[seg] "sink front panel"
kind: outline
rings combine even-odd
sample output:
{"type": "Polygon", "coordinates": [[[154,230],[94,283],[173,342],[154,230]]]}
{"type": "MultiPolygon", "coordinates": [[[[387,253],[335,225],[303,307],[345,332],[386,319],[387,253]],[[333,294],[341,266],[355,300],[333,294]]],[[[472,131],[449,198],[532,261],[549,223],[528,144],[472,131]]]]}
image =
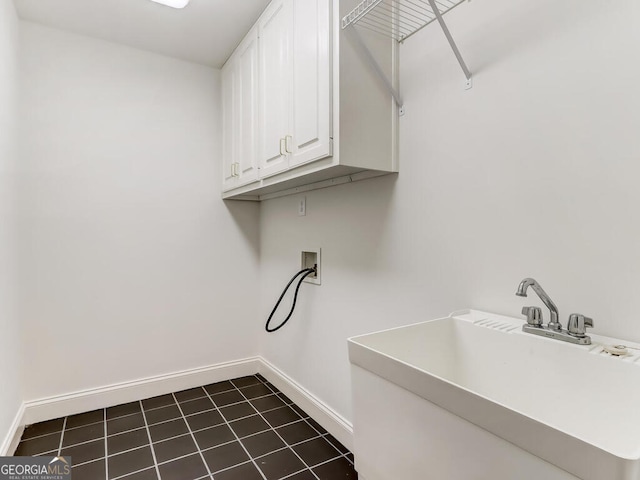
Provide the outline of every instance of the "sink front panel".
{"type": "Polygon", "coordinates": [[[351,373],[354,408],[354,436],[356,468],[361,480],[575,480],[579,478],[559,468],[420,397],[360,367],[352,365],[351,373]]]}

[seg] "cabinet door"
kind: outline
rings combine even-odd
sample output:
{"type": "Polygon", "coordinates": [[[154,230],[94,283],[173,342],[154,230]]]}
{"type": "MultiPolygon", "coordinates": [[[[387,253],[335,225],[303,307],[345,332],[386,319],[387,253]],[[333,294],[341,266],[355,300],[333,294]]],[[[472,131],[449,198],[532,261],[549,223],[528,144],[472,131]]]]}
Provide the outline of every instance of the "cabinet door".
{"type": "Polygon", "coordinates": [[[330,2],[326,0],[293,0],[293,100],[291,137],[287,138],[287,150],[291,153],[289,165],[293,166],[326,157],[331,155],[331,107],[330,2]]]}
{"type": "Polygon", "coordinates": [[[288,168],[288,157],[285,150],[284,139],[289,133],[289,126],[291,106],[291,79],[292,75],[291,54],[292,32],[292,0],[274,0],[262,16],[259,23],[260,73],[260,120],[259,124],[260,132],[260,176],[264,177],[278,173],[288,168]]]}
{"type": "Polygon", "coordinates": [[[237,117],[234,127],[234,134],[236,138],[237,153],[236,160],[238,164],[235,171],[238,176],[238,186],[258,180],[258,47],[258,38],[257,29],[253,29],[238,48],[235,55],[235,68],[236,72],[235,83],[234,111],[237,117]]]}
{"type": "Polygon", "coordinates": [[[226,191],[236,186],[237,178],[234,173],[235,153],[236,149],[235,144],[234,101],[236,95],[234,85],[234,81],[236,73],[233,59],[230,59],[222,70],[221,78],[222,84],[222,104],[223,112],[222,145],[222,181],[223,191],[226,191]]]}

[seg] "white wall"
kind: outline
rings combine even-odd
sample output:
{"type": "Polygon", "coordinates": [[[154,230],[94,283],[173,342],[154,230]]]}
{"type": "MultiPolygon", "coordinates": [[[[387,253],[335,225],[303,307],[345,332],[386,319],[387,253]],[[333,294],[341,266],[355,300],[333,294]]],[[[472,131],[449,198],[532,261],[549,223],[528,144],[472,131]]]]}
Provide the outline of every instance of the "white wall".
{"type": "Polygon", "coordinates": [[[220,116],[219,71],[205,67],[23,22],[21,60],[22,101],[21,106],[21,205],[22,311],[27,364],[25,396],[27,400],[218,363],[256,354],[257,331],[251,330],[258,308],[247,299],[257,288],[259,206],[251,204],[223,203],[219,195],[220,116]]]}
{"type": "Polygon", "coordinates": [[[297,217],[297,196],[263,202],[261,214],[261,320],[265,319],[284,284],[299,264],[299,250],[308,245],[323,247],[322,286],[303,286],[298,311],[286,328],[272,335],[262,334],[263,355],[347,418],[351,415],[346,337],[443,316],[454,310],[469,307],[518,316],[524,304],[542,304],[534,298],[522,299],[513,295],[522,277],[535,276],[557,303],[564,323],[569,313],[578,311],[595,317],[596,332],[640,341],[637,298],[640,291],[640,189],[637,182],[640,177],[640,64],[640,4],[635,0],[588,2],[577,0],[555,1],[489,0],[466,3],[447,16],[449,25],[471,69],[475,72],[474,89],[465,92],[462,74],[438,26],[433,24],[401,46],[401,81],[407,114],[401,119],[400,175],[307,193],[307,217],[297,217]]]}
{"type": "Polygon", "coordinates": [[[0,1],[0,8],[0,450],[2,450],[5,432],[8,432],[22,400],[21,385],[20,339],[16,303],[15,286],[16,282],[15,275],[16,264],[15,245],[16,230],[15,209],[16,173],[15,110],[18,85],[17,81],[18,21],[12,1],[0,1]]]}

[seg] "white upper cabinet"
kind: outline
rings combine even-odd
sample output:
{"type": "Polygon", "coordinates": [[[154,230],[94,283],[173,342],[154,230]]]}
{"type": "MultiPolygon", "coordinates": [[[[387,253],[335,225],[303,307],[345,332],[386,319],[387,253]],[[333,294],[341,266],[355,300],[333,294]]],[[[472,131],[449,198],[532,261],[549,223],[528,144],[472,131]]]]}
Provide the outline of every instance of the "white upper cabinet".
{"type": "Polygon", "coordinates": [[[296,166],[331,155],[331,118],[330,75],[331,71],[330,38],[330,6],[328,0],[294,0],[293,6],[293,103],[290,136],[287,140],[287,152],[291,155],[288,166],[296,166]]]}
{"type": "Polygon", "coordinates": [[[259,177],[258,160],[258,43],[257,30],[255,29],[248,34],[232,56],[225,65],[222,71],[223,121],[223,189],[225,191],[257,181],[259,177]]]}
{"type": "Polygon", "coordinates": [[[258,160],[258,137],[259,127],[258,123],[259,91],[258,76],[259,72],[258,57],[258,39],[257,30],[254,29],[238,48],[235,62],[236,78],[236,96],[234,100],[234,108],[237,119],[235,126],[237,134],[237,161],[236,173],[239,186],[256,181],[259,175],[258,160]]]}
{"type": "Polygon", "coordinates": [[[286,150],[286,138],[290,131],[291,92],[292,74],[292,33],[293,15],[292,0],[274,0],[258,22],[260,77],[260,154],[259,161],[262,178],[287,170],[289,160],[286,150]]]}
{"type": "Polygon", "coordinates": [[[329,22],[330,6],[328,0],[274,0],[265,12],[258,24],[260,43],[261,100],[260,123],[260,170],[263,178],[316,159],[327,157],[331,154],[330,137],[330,33],[329,22]]]}
{"type": "MultiPolygon", "coordinates": [[[[358,180],[397,171],[397,107],[377,76],[359,56],[357,47],[340,28],[340,18],[344,10],[353,8],[358,0],[273,0],[223,68],[223,198],[260,200],[297,191],[300,187],[316,188],[358,180]]],[[[388,75],[395,79],[397,43],[375,36],[370,37],[365,33],[363,40],[369,43],[373,55],[388,75]]]]}
{"type": "Polygon", "coordinates": [[[236,96],[234,89],[234,81],[235,71],[233,67],[228,63],[222,71],[221,79],[222,81],[222,107],[223,111],[222,140],[222,165],[223,191],[227,191],[235,187],[237,183],[235,171],[236,170],[235,145],[236,132],[233,111],[234,113],[233,101],[236,96]]]}

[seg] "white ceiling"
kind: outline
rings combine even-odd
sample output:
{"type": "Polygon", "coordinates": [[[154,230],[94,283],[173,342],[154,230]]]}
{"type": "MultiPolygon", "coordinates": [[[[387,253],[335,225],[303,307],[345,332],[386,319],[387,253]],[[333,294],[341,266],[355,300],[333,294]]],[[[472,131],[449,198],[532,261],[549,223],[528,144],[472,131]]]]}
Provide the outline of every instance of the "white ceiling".
{"type": "Polygon", "coordinates": [[[147,0],[13,0],[19,15],[22,19],[170,56],[215,67],[221,67],[270,0],[193,0],[183,9],[175,9],[147,0]]]}

